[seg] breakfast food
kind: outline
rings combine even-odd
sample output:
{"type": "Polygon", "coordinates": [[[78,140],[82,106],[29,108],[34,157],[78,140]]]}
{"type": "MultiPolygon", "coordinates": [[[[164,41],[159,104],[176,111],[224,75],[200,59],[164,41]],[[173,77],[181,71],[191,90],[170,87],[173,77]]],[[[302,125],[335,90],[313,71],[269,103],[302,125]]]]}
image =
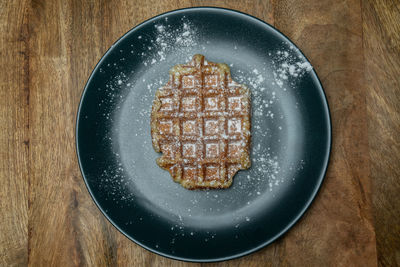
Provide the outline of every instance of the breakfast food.
{"type": "Polygon", "coordinates": [[[250,92],[248,88],[232,80],[229,67],[225,64],[206,61],[203,55],[194,55],[192,60],[185,64],[174,66],[170,71],[170,78],[167,84],[156,91],[151,114],[151,127],[152,143],[156,152],[161,152],[162,156],[157,159],[157,165],[169,171],[174,181],[179,183],[187,189],[212,188],[228,188],[232,183],[233,177],[239,169],[247,169],[251,166],[250,155],[250,92]]]}

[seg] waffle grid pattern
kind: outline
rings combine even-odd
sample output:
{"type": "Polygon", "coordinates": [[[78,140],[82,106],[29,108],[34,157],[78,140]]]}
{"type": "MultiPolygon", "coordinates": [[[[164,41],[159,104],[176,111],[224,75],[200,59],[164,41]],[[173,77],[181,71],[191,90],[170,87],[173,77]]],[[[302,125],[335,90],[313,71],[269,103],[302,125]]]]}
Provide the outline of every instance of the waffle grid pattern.
{"type": "Polygon", "coordinates": [[[175,181],[180,182],[186,188],[220,188],[229,187],[232,182],[232,178],[239,169],[249,168],[250,162],[249,158],[250,124],[250,102],[248,89],[241,85],[231,80],[229,68],[224,64],[218,64],[205,61],[203,56],[196,54],[188,64],[175,66],[170,73],[170,80],[167,85],[160,89],[156,95],[158,103],[152,113],[152,126],[153,144],[156,150],[164,154],[157,162],[161,167],[169,170],[175,181]]]}

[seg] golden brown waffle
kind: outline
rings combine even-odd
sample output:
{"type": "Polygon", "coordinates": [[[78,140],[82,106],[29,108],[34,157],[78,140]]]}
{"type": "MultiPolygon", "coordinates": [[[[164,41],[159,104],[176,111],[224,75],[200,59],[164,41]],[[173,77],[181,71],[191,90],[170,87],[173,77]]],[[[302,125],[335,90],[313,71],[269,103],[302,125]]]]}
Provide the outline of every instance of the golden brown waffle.
{"type": "Polygon", "coordinates": [[[206,188],[228,188],[232,183],[232,178],[239,169],[248,169],[251,164],[249,151],[250,143],[250,93],[247,87],[237,83],[232,80],[229,67],[225,64],[209,62],[205,60],[203,55],[194,55],[192,60],[186,64],[174,66],[170,71],[170,79],[165,86],[157,90],[152,109],[151,120],[151,129],[153,148],[158,152],[162,152],[162,156],[157,159],[157,165],[169,171],[174,180],[187,189],[206,188]]]}

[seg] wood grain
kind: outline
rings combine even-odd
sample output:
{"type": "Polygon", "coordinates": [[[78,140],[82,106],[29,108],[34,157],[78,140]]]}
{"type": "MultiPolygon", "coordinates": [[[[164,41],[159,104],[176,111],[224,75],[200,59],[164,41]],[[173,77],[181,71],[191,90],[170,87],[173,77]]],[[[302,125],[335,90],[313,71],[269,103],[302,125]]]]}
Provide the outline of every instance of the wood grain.
{"type": "Polygon", "coordinates": [[[0,211],[1,215],[0,226],[0,266],[14,266],[25,265],[28,261],[28,211],[29,177],[28,173],[29,163],[28,159],[29,147],[29,89],[28,85],[29,67],[29,62],[27,20],[27,1],[2,1],[0,5],[0,64],[1,68],[0,75],[0,193],[0,211]]]}
{"type": "Polygon", "coordinates": [[[364,73],[366,81],[368,114],[369,120],[368,131],[371,162],[371,172],[373,193],[372,197],[377,241],[378,261],[381,266],[400,266],[400,200],[399,196],[400,188],[400,80],[400,1],[363,1],[363,27],[365,64],[364,73]]]}
{"type": "Polygon", "coordinates": [[[400,265],[400,204],[398,196],[400,192],[400,95],[400,3],[391,1],[326,0],[314,1],[277,0],[265,1],[194,1],[189,0],[157,1],[78,1],[0,0],[0,130],[0,209],[2,216],[0,223],[0,266],[131,266],[213,266],[377,266],[400,265]],[[190,264],[168,259],[149,252],[128,240],[109,223],[93,203],[83,183],[76,160],[74,135],[76,112],[82,90],[91,71],[104,53],[120,36],[142,21],[160,13],[174,9],[201,5],[226,7],[249,13],[274,25],[296,43],[310,60],[321,79],[330,104],[333,126],[333,145],[331,161],[325,182],[316,200],[301,221],[283,237],[264,249],[243,258],[216,264],[190,264]]]}

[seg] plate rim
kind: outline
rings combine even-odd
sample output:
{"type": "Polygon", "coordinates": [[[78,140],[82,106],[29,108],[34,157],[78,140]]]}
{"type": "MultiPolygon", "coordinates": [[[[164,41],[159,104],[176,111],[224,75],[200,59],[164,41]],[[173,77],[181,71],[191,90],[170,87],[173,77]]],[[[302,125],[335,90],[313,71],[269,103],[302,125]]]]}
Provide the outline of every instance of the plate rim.
{"type": "Polygon", "coordinates": [[[83,170],[79,149],[79,144],[78,135],[81,110],[87,91],[95,73],[101,64],[120,42],[124,40],[131,32],[135,31],[146,24],[163,16],[176,13],[193,10],[217,10],[228,13],[247,17],[254,19],[281,35],[285,41],[295,46],[303,57],[309,62],[310,61],[304,54],[299,47],[277,28],[265,21],[254,16],[238,10],[223,7],[205,6],[196,6],[176,9],[161,13],[145,20],[133,27],[116,40],[107,50],[96,64],[86,82],[80,98],[75,123],[75,144],[76,154],[80,171],[86,187],[92,199],[97,207],[110,223],[121,233],[130,240],[145,249],[151,252],[165,257],[170,259],[196,263],[209,262],[218,262],[236,259],[253,253],[269,245],[285,235],[295,224],[299,222],[314,201],[320,190],[329,166],[332,147],[332,122],[328,99],[320,79],[317,74],[314,68],[311,70],[315,77],[318,84],[318,89],[322,95],[324,102],[327,126],[327,148],[322,168],[324,170],[319,177],[318,181],[314,190],[307,201],[304,206],[285,228],[264,242],[257,246],[229,256],[213,258],[203,259],[190,258],[164,253],[156,250],[143,244],[123,231],[108,215],[100,205],[93,194],[83,170]]]}

